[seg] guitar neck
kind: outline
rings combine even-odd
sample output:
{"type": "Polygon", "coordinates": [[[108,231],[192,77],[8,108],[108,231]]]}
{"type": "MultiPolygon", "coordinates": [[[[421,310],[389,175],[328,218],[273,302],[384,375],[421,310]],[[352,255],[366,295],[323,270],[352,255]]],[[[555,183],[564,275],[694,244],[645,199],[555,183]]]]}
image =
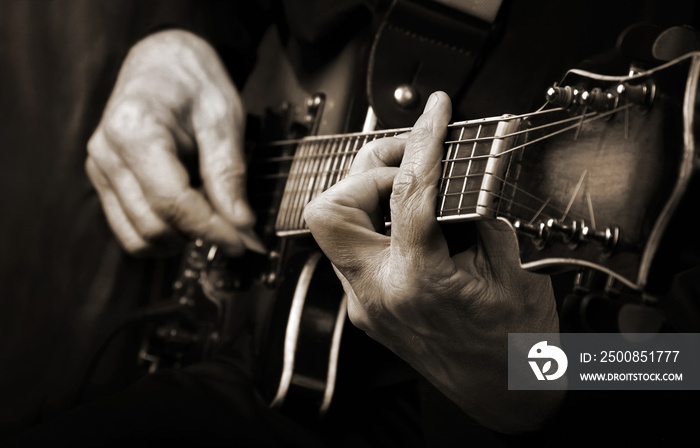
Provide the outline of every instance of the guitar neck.
{"type": "MultiPolygon", "coordinates": [[[[624,76],[608,76],[577,70],[568,71],[563,80],[548,90],[544,107],[530,114],[473,120],[449,124],[435,210],[438,221],[497,219],[508,221],[517,235],[522,268],[536,270],[567,265],[598,269],[634,289],[642,290],[658,254],[664,233],[697,173],[697,121],[700,75],[700,53],[693,53],[645,72],[624,76]]],[[[272,237],[308,233],[302,211],[310,201],[346,177],[358,151],[369,142],[412,130],[404,129],[307,138],[279,143],[276,149],[285,148],[276,160],[284,169],[268,169],[266,180],[275,179],[274,200],[266,203],[264,233],[272,237]]]]}
{"type": "MultiPolygon", "coordinates": [[[[439,220],[463,220],[497,216],[503,205],[507,206],[507,201],[501,201],[505,186],[504,177],[511,164],[513,151],[521,121],[521,117],[503,116],[450,124],[448,131],[436,213],[439,220]]],[[[290,169],[275,223],[275,231],[279,237],[309,232],[303,218],[303,210],[310,201],[346,177],[357,153],[363,146],[372,141],[410,131],[410,127],[390,130],[329,136],[317,136],[291,142],[277,142],[276,145],[298,144],[290,169]]]]}

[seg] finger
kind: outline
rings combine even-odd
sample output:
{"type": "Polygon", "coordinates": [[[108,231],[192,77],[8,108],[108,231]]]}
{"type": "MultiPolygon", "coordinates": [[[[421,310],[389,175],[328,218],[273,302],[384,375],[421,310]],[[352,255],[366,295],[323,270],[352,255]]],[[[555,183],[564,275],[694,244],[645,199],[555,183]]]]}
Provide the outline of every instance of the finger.
{"type": "Polygon", "coordinates": [[[214,99],[205,97],[204,107],[193,116],[194,128],[199,151],[200,163],[200,171],[207,196],[215,210],[235,227],[244,245],[254,251],[264,253],[266,249],[253,230],[255,217],[247,199],[246,176],[246,163],[243,152],[243,111],[237,96],[232,95],[226,104],[221,103],[221,98],[214,99]]]}
{"type": "Polygon", "coordinates": [[[125,166],[134,174],[150,207],[160,218],[192,239],[201,238],[219,245],[227,252],[233,255],[243,253],[244,244],[236,229],[224,218],[213,209],[204,195],[190,187],[188,174],[175,154],[175,144],[172,133],[146,104],[138,100],[124,101],[112,114],[103,129],[105,139],[108,145],[119,148],[119,153],[125,166]]]}
{"type": "Polygon", "coordinates": [[[400,164],[408,134],[402,134],[401,136],[389,137],[379,139],[368,143],[359,150],[349,172],[350,175],[366,171],[374,168],[392,166],[397,166],[400,164]]]}
{"type": "Polygon", "coordinates": [[[355,277],[373,269],[370,259],[388,247],[390,242],[388,237],[375,231],[371,216],[379,206],[380,200],[389,194],[396,168],[378,168],[348,178],[335,185],[307,205],[304,212],[304,217],[309,228],[320,247],[336,267],[351,281],[355,277]]]}
{"type": "Polygon", "coordinates": [[[246,197],[246,165],[243,146],[244,112],[238,95],[233,92],[225,94],[218,90],[214,92],[203,92],[193,112],[192,121],[200,156],[200,169],[206,191],[216,210],[238,227],[252,227],[255,219],[246,197]]]}
{"type": "Polygon", "coordinates": [[[86,172],[97,192],[99,197],[108,222],[118,240],[124,249],[128,252],[136,255],[150,252],[152,247],[140,234],[132,224],[130,220],[124,212],[119,201],[106,178],[92,158],[88,158],[86,162],[86,172]]]}
{"type": "Polygon", "coordinates": [[[98,130],[89,141],[88,147],[91,163],[94,167],[109,185],[109,187],[119,201],[121,208],[135,229],[143,239],[160,246],[170,240],[178,240],[179,236],[170,225],[154,213],[147,201],[137,180],[133,174],[124,164],[121,159],[109,146],[105,141],[103,133],[98,130]]]}
{"type": "Polygon", "coordinates": [[[398,251],[403,256],[408,256],[423,248],[434,248],[438,251],[445,251],[447,248],[438,226],[435,214],[437,190],[437,186],[441,171],[441,161],[444,155],[443,147],[446,134],[446,129],[451,113],[451,104],[446,94],[442,92],[435,92],[428,100],[425,111],[417,121],[407,140],[400,169],[394,181],[390,204],[392,217],[392,248],[398,251]]]}

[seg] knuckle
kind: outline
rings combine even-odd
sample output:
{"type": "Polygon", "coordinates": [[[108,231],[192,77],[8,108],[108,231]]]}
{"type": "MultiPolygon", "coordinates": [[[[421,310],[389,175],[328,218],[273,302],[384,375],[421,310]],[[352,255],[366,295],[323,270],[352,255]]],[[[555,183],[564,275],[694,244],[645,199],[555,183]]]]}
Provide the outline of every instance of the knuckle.
{"type": "Polygon", "coordinates": [[[167,213],[166,215],[170,221],[177,224],[181,228],[183,228],[183,224],[187,221],[189,213],[188,212],[188,202],[185,200],[183,195],[180,195],[168,201],[164,205],[164,209],[167,213]]]}
{"type": "Polygon", "coordinates": [[[403,202],[414,195],[419,189],[421,184],[420,180],[412,166],[413,162],[406,162],[402,167],[401,171],[394,179],[391,196],[391,200],[403,202]]]}
{"type": "Polygon", "coordinates": [[[154,115],[153,107],[146,101],[140,98],[133,97],[119,98],[108,110],[101,125],[100,126],[107,138],[113,141],[121,142],[136,138],[141,138],[151,132],[156,122],[154,115]]]}
{"type": "Polygon", "coordinates": [[[190,238],[207,237],[212,233],[216,234],[217,225],[216,216],[208,204],[198,197],[199,193],[191,189],[186,189],[178,193],[167,196],[161,196],[157,199],[152,201],[153,206],[153,210],[158,217],[163,220],[165,225],[170,227],[174,230],[181,233],[190,238]]]}
{"type": "Polygon", "coordinates": [[[410,137],[408,143],[407,141],[407,146],[415,146],[420,147],[435,138],[434,137],[432,130],[429,126],[415,126],[411,131],[410,137]]]}
{"type": "Polygon", "coordinates": [[[238,190],[231,192],[234,194],[239,193],[241,189],[245,188],[246,182],[245,182],[247,174],[245,164],[241,163],[236,163],[227,155],[221,154],[214,163],[208,164],[206,168],[211,176],[224,185],[229,185],[233,186],[238,190]]]}
{"type": "Polygon", "coordinates": [[[327,223],[327,219],[333,212],[337,205],[325,195],[320,195],[315,198],[305,206],[303,213],[303,217],[307,225],[313,231],[316,227],[327,223]]]}
{"type": "Polygon", "coordinates": [[[376,153],[380,150],[381,146],[381,140],[372,140],[362,146],[358,152],[358,156],[365,157],[370,157],[373,159],[377,159],[378,157],[376,153]]]}
{"type": "Polygon", "coordinates": [[[197,101],[199,105],[197,112],[192,118],[195,122],[195,126],[199,128],[201,132],[209,132],[216,133],[215,136],[226,135],[230,126],[241,126],[244,114],[243,108],[237,95],[229,88],[218,89],[206,89],[200,92],[197,101]]]}

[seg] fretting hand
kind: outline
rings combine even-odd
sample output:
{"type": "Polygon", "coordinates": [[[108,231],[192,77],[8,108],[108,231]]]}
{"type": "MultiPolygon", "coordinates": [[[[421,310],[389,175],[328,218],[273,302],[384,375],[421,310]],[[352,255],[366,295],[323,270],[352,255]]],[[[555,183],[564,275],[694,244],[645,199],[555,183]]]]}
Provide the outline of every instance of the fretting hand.
{"type": "Polygon", "coordinates": [[[434,93],[411,133],[374,141],[360,151],[349,176],[316,199],[306,208],[305,219],[315,238],[334,265],[349,297],[349,316],[352,322],[408,362],[472,417],[494,430],[511,433],[537,429],[562,401],[563,393],[556,391],[508,391],[507,386],[507,333],[523,332],[558,333],[558,321],[553,293],[549,277],[528,272],[520,268],[515,235],[505,223],[487,220],[478,224],[479,240],[478,246],[452,257],[435,216],[437,188],[440,175],[446,129],[451,113],[450,101],[444,93],[434,93]],[[391,237],[379,232],[382,216],[380,203],[389,196],[392,220],[391,237]]]}

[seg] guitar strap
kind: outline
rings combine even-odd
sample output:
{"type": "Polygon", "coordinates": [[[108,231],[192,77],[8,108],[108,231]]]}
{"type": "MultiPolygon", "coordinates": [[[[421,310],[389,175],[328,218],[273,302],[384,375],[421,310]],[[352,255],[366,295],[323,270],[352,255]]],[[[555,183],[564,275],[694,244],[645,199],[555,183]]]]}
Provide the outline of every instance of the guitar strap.
{"type": "Polygon", "coordinates": [[[367,77],[367,91],[370,104],[381,125],[387,128],[411,126],[420,114],[429,95],[436,90],[443,90],[453,98],[458,97],[480,65],[491,45],[500,33],[503,11],[502,0],[394,0],[385,13],[374,36],[369,61],[367,77]]]}

